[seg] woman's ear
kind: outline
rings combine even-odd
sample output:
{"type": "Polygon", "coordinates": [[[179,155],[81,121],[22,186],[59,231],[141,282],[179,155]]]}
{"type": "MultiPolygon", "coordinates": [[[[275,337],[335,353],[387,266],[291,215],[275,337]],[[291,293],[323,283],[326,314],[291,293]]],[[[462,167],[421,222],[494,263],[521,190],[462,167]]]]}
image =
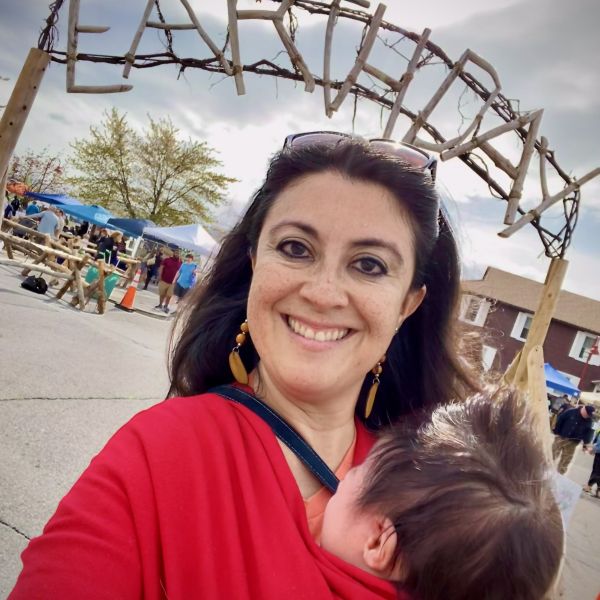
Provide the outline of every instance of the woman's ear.
{"type": "Polygon", "coordinates": [[[410,290],[405,297],[400,314],[398,328],[402,322],[416,311],[426,296],[427,290],[425,284],[416,290],[410,290]]]}
{"type": "Polygon", "coordinates": [[[396,564],[398,537],[393,524],[388,517],[374,517],[372,529],[370,534],[365,542],[363,549],[363,559],[367,567],[377,576],[389,580],[397,581],[400,580],[400,565],[396,564]]]}

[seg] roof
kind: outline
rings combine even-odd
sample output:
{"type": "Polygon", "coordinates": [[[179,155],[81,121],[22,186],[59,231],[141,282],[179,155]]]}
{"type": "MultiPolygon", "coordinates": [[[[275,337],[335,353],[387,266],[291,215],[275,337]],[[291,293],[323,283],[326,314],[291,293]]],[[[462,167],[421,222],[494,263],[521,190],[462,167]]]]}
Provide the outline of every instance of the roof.
{"type": "MultiPolygon", "coordinates": [[[[460,283],[463,292],[492,299],[532,313],[536,310],[543,287],[541,283],[489,266],[481,280],[466,280],[460,283]]],[[[600,301],[566,291],[561,289],[553,319],[592,333],[600,334],[600,301]]]]}

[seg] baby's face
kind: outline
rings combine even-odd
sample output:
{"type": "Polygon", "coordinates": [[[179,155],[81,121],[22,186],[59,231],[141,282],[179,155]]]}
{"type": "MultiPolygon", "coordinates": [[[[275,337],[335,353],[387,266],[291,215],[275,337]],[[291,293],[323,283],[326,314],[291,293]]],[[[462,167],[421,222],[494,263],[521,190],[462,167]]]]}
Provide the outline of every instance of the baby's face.
{"type": "Polygon", "coordinates": [[[336,492],[329,501],[325,510],[321,538],[321,547],[349,563],[363,569],[369,570],[366,566],[363,559],[363,550],[371,530],[371,516],[358,508],[357,503],[368,468],[368,459],[365,463],[350,470],[346,476],[340,483],[336,492]]]}

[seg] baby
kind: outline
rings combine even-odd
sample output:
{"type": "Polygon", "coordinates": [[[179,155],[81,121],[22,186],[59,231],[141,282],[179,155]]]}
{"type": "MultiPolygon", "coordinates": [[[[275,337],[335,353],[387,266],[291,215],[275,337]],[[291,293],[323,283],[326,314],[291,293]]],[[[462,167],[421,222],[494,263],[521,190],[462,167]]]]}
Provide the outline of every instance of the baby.
{"type": "Polygon", "coordinates": [[[563,526],[551,485],[551,471],[536,440],[526,411],[514,392],[501,390],[493,396],[479,394],[462,403],[437,408],[427,423],[418,427],[405,425],[388,432],[379,440],[364,463],[350,471],[328,504],[324,517],[321,542],[323,548],[350,563],[380,577],[396,582],[399,589],[420,600],[538,600],[544,597],[555,579],[563,553],[563,526]]]}

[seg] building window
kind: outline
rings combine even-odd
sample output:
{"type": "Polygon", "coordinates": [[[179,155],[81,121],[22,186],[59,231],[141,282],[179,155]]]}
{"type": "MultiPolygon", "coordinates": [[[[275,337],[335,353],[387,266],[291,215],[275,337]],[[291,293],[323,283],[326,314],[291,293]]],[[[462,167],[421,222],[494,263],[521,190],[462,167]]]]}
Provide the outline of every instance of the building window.
{"type": "Polygon", "coordinates": [[[588,362],[589,357],[589,364],[595,366],[600,366],[600,355],[590,353],[596,343],[598,336],[594,334],[586,332],[578,331],[573,342],[569,355],[570,357],[582,362],[588,362]]]}
{"type": "Polygon", "coordinates": [[[521,341],[525,341],[530,330],[533,319],[533,315],[527,313],[519,312],[516,319],[512,330],[510,336],[521,341]]]}
{"type": "Polygon", "coordinates": [[[460,319],[465,322],[479,326],[483,326],[488,314],[490,306],[490,302],[480,297],[469,295],[463,295],[461,301],[460,319]]]}

